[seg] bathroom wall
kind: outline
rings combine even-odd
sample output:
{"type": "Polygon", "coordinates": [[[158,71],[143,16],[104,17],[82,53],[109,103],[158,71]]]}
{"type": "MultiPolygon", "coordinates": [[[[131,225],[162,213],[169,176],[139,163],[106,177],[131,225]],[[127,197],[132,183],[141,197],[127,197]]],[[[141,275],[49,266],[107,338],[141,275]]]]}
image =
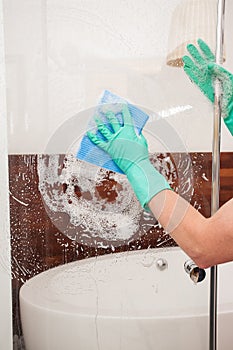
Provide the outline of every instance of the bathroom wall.
{"type": "MultiPolygon", "coordinates": [[[[47,269],[64,263],[97,255],[151,247],[160,248],[175,246],[174,242],[151,216],[141,212],[135,199],[123,180],[115,177],[110,173],[105,173],[98,185],[93,184],[93,192],[81,191],[76,174],[67,171],[67,164],[73,166],[74,160],[69,157],[70,148],[77,148],[87,123],[87,111],[96,104],[103,89],[109,89],[151,112],[150,119],[145,130],[152,158],[156,165],[165,165],[165,174],[176,190],[188,198],[194,206],[206,216],[210,216],[212,121],[212,107],[187,78],[182,70],[165,66],[171,17],[174,10],[180,0],[159,1],[150,0],[128,1],[117,1],[117,17],[115,1],[49,0],[4,0],[4,19],[6,62],[7,102],[9,153],[10,207],[14,331],[15,348],[24,349],[20,322],[18,294],[20,287],[26,280],[47,269]],[[92,199],[104,204],[103,211],[112,206],[112,218],[114,220],[115,198],[123,193],[122,188],[127,190],[135,211],[129,213],[129,221],[126,225],[127,236],[121,235],[120,239],[87,229],[70,215],[81,197],[90,205],[89,223],[93,225],[92,215],[97,214],[91,204],[92,199]],[[155,119],[165,115],[166,122],[182,142],[170,149],[157,142],[151,130],[155,124],[155,119]],[[178,177],[189,164],[191,172],[186,180],[192,180],[187,194],[178,181],[178,177]],[[75,115],[79,121],[67,136],[65,127],[75,115]],[[54,208],[52,192],[59,196],[63,206],[54,208]],[[134,218],[137,222],[136,229],[132,228],[134,218]],[[51,174],[48,169],[55,170],[51,174]]],[[[233,196],[233,142],[223,123],[222,132],[221,192],[220,197],[221,205],[233,196]]],[[[233,71],[233,53],[231,49],[233,5],[227,1],[226,16],[226,67],[233,71]]],[[[116,225],[110,223],[109,231],[114,231],[116,225]]]]}
{"type": "MultiPolygon", "coordinates": [[[[168,44],[171,16],[180,0],[164,1],[161,7],[159,1],[137,1],[137,6],[133,1],[119,2],[117,6],[118,16],[114,15],[115,6],[113,1],[100,1],[95,4],[91,1],[54,1],[23,0],[17,1],[9,0],[4,2],[4,10],[8,91],[9,141],[9,152],[13,154],[17,153],[43,153],[49,140],[59,126],[78,112],[96,104],[103,89],[110,89],[139,105],[144,106],[158,113],[179,106],[192,105],[191,109],[174,114],[167,119],[184,141],[189,151],[211,151],[211,140],[210,123],[211,107],[190,82],[180,69],[174,69],[165,65],[168,44]],[[199,138],[193,137],[198,134],[199,138]]],[[[226,15],[226,67],[233,69],[233,61],[230,45],[232,35],[231,16],[233,11],[231,2],[227,2],[226,15]]],[[[232,151],[231,139],[223,124],[223,150],[232,151]]],[[[59,153],[67,151],[58,149],[59,153]]]]}

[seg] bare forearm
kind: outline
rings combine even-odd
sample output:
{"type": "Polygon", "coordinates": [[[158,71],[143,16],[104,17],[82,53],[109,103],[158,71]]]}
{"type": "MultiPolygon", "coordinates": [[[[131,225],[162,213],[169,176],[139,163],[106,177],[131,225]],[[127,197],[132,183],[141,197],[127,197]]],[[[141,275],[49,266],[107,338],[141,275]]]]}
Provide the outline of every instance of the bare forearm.
{"type": "Polygon", "coordinates": [[[233,201],[230,201],[223,207],[211,218],[206,218],[202,215],[186,201],[174,192],[169,190],[164,190],[154,197],[152,199],[149,203],[149,208],[164,228],[184,251],[201,267],[208,267],[215,264],[225,262],[233,259],[233,234],[232,230],[233,224],[233,219],[231,219],[231,214],[233,207],[233,201]],[[226,244],[226,239],[228,239],[228,244],[226,244]]]}

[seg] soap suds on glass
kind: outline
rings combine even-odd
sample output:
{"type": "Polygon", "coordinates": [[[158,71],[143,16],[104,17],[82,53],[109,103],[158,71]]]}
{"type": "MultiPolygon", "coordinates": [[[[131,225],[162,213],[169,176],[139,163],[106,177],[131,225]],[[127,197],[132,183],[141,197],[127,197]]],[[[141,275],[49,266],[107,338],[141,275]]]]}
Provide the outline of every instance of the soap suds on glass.
{"type": "MultiPolygon", "coordinates": [[[[38,164],[39,190],[42,196],[47,212],[54,224],[59,230],[70,238],[82,244],[101,247],[106,245],[106,243],[110,246],[115,247],[139,237],[147,232],[149,228],[155,221],[151,214],[144,212],[135,196],[126,176],[103,169],[77,159],[73,155],[69,154],[64,156],[58,155],[38,156],[38,164]]],[[[171,185],[177,180],[177,170],[168,154],[163,154],[151,158],[152,163],[165,176],[171,185]]]]}

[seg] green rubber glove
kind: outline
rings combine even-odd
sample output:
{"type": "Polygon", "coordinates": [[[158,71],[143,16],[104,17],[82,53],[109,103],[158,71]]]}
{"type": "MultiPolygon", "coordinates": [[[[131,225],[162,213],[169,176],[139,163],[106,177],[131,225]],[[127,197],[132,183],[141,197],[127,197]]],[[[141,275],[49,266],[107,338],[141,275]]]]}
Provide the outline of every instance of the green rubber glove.
{"type": "Polygon", "coordinates": [[[126,104],[122,109],[123,125],[121,125],[113,112],[107,112],[106,116],[109,122],[110,127],[103,123],[103,121],[96,119],[96,122],[98,130],[103,136],[104,140],[91,132],[87,132],[87,135],[93,143],[108,153],[117,165],[126,175],[142,207],[148,210],[147,204],[156,194],[165,189],[171,189],[165,178],[156,170],[150,162],[147,142],[144,136],[136,134],[131,116],[126,104]]]}
{"type": "Polygon", "coordinates": [[[209,100],[213,103],[214,101],[214,82],[217,78],[220,82],[222,87],[222,115],[225,123],[232,135],[233,135],[233,75],[225,69],[215,63],[215,57],[214,55],[206,43],[200,39],[198,39],[199,50],[192,44],[187,45],[187,49],[190,54],[192,58],[188,56],[183,56],[184,70],[189,77],[200,89],[209,100]]]}

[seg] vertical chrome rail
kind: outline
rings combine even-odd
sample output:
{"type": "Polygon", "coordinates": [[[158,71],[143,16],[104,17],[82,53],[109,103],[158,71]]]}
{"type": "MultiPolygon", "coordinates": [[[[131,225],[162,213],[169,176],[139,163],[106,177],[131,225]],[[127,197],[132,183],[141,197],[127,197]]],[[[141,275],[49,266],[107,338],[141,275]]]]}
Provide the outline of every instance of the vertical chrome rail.
{"type": "MultiPolygon", "coordinates": [[[[218,210],[219,206],[220,177],[220,152],[221,130],[221,89],[219,81],[215,81],[215,86],[214,116],[213,131],[212,159],[212,182],[211,205],[211,216],[218,210]]],[[[217,276],[217,266],[211,267],[210,282],[210,293],[209,336],[209,350],[217,350],[217,276]]],[[[217,26],[216,37],[216,64],[222,64],[223,60],[224,27],[225,7],[225,0],[218,0],[217,26]]]]}

